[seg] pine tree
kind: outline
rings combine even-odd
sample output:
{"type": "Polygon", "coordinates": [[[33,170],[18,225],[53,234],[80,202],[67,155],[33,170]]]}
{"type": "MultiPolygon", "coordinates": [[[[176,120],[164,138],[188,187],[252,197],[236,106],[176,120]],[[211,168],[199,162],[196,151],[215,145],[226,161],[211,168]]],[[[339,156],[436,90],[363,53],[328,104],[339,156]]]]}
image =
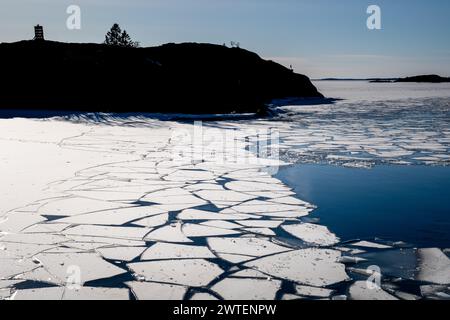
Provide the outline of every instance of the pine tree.
{"type": "Polygon", "coordinates": [[[138,42],[134,42],[126,31],[127,30],[121,30],[120,26],[116,23],[112,27],[107,33],[105,38],[105,42],[103,42],[107,45],[115,46],[128,47],[138,47],[139,43],[138,42]]]}

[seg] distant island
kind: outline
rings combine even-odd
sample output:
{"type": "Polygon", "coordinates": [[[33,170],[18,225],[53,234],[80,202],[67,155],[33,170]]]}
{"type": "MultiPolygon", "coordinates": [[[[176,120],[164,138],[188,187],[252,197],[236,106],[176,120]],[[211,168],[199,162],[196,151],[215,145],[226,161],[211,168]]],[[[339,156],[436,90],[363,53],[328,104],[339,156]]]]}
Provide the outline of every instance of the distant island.
{"type": "Polygon", "coordinates": [[[417,76],[402,78],[364,78],[360,79],[356,78],[326,78],[314,80],[317,81],[368,81],[372,83],[395,83],[404,82],[427,83],[441,83],[450,82],[450,77],[442,77],[438,75],[421,75],[417,76]]]}
{"type": "Polygon", "coordinates": [[[224,113],[246,113],[261,112],[270,100],[289,97],[312,98],[324,98],[308,78],[274,62],[264,60],[254,53],[240,48],[219,45],[194,43],[168,44],[156,47],[142,48],[112,46],[104,44],[62,43],[60,42],[32,40],[0,44],[0,64],[3,87],[0,93],[0,109],[34,109],[121,112],[152,112],[201,114],[224,113]]]}
{"type": "Polygon", "coordinates": [[[418,82],[433,83],[437,83],[450,82],[450,77],[442,77],[438,75],[418,75],[420,76],[416,76],[403,78],[398,79],[396,82],[418,82]]]}

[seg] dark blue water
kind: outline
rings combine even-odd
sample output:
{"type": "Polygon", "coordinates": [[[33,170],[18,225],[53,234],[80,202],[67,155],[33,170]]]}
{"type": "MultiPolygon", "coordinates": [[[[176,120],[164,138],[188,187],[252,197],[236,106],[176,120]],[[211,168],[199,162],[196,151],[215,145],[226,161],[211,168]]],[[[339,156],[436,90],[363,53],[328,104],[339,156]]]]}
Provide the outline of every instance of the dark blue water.
{"type": "Polygon", "coordinates": [[[327,226],[343,240],[380,238],[395,241],[404,241],[419,247],[433,247],[450,248],[450,167],[406,166],[378,166],[370,170],[348,168],[326,165],[294,165],[280,170],[277,177],[293,188],[300,198],[318,206],[311,216],[320,218],[320,223],[327,226]]]}

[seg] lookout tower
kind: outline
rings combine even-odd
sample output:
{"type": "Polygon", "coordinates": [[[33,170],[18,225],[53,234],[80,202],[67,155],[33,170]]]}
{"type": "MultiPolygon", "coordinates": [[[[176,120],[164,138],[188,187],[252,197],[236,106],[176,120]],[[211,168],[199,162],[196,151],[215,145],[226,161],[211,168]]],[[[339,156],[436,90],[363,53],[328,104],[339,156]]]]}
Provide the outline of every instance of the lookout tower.
{"type": "Polygon", "coordinates": [[[43,26],[38,25],[34,27],[35,31],[35,35],[34,40],[44,40],[44,35],[43,26]]]}

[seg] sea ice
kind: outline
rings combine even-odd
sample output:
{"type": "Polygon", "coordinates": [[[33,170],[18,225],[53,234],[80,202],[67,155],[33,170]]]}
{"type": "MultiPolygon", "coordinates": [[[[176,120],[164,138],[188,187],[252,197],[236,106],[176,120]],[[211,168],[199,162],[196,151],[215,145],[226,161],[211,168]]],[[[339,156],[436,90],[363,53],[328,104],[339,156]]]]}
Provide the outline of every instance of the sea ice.
{"type": "Polygon", "coordinates": [[[210,288],[226,300],[274,300],[277,292],[280,289],[281,281],[262,279],[240,279],[226,278],[210,288]]]}
{"type": "Polygon", "coordinates": [[[223,273],[223,270],[216,265],[203,259],[182,259],[180,260],[156,261],[133,263],[128,265],[131,270],[138,275],[144,277],[146,281],[158,282],[175,284],[196,287],[204,287],[221,274],[223,273]]]}
{"type": "Polygon", "coordinates": [[[450,284],[450,260],[440,249],[434,248],[428,249],[418,249],[419,261],[419,272],[416,280],[422,281],[429,282],[437,284],[450,284]]]}
{"type": "Polygon", "coordinates": [[[271,276],[293,281],[302,284],[310,286],[321,287],[327,286],[344,281],[348,279],[344,265],[337,262],[340,256],[340,252],[334,250],[310,248],[287,252],[262,258],[252,261],[246,263],[245,266],[253,268],[271,276]]]}
{"type": "Polygon", "coordinates": [[[184,245],[178,244],[160,243],[156,243],[145,251],[140,260],[156,260],[179,259],[202,259],[215,258],[215,256],[208,248],[204,246],[184,245]]]}
{"type": "Polygon", "coordinates": [[[281,226],[285,231],[300,239],[304,241],[315,245],[324,246],[330,246],[335,244],[339,242],[339,239],[332,233],[331,233],[327,227],[313,224],[306,223],[302,224],[294,224],[281,226]]]}
{"type": "Polygon", "coordinates": [[[183,286],[167,284],[151,282],[139,282],[135,281],[133,282],[126,282],[127,286],[130,287],[133,293],[138,300],[182,300],[187,292],[187,288],[183,286]]]}
{"type": "Polygon", "coordinates": [[[369,288],[369,287],[366,281],[357,281],[351,286],[349,290],[350,298],[353,300],[398,300],[398,299],[385,291],[382,288],[378,287],[373,283],[371,283],[374,287],[369,288]]]}
{"type": "Polygon", "coordinates": [[[245,255],[255,257],[260,257],[270,255],[287,251],[291,250],[291,249],[277,245],[269,241],[263,239],[255,238],[208,238],[207,241],[209,246],[213,252],[224,254],[230,254],[245,255]]]}

